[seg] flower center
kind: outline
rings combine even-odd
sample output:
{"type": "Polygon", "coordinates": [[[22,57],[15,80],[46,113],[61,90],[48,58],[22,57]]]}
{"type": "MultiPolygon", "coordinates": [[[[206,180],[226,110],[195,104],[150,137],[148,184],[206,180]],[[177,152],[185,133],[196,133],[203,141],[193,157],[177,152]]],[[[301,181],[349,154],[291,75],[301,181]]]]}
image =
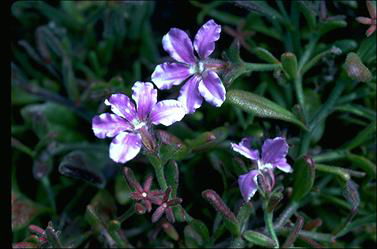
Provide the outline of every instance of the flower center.
{"type": "Polygon", "coordinates": [[[266,163],[266,164],[259,160],[258,161],[258,169],[261,171],[265,171],[269,169],[273,169],[273,168],[272,164],[268,163],[266,163]]]}
{"type": "Polygon", "coordinates": [[[145,197],[143,198],[147,197],[147,193],[145,192],[143,192],[142,195],[142,197],[145,197]]]}
{"type": "Polygon", "coordinates": [[[164,202],[162,206],[165,208],[167,208],[167,204],[165,203],[164,202]]]}
{"type": "Polygon", "coordinates": [[[203,62],[200,61],[195,64],[190,66],[190,73],[193,74],[202,74],[205,70],[205,66],[203,62]]]}
{"type": "Polygon", "coordinates": [[[139,120],[135,119],[133,119],[132,122],[131,122],[134,127],[135,130],[137,130],[141,128],[147,124],[144,122],[140,122],[139,120]]]}

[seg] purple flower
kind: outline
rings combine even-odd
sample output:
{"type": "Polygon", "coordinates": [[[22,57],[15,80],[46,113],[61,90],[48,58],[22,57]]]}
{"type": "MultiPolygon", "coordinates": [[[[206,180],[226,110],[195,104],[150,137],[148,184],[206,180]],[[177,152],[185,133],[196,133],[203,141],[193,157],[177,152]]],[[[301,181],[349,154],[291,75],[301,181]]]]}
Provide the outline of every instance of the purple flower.
{"type": "Polygon", "coordinates": [[[164,50],[177,62],[169,63],[165,63],[157,65],[151,77],[153,81],[159,89],[169,89],[174,85],[178,85],[188,79],[180,91],[178,100],[182,102],[186,109],[186,113],[191,113],[201,106],[203,98],[211,104],[217,107],[221,106],[225,99],[225,89],[220,78],[215,71],[220,69],[224,66],[224,62],[208,58],[215,48],[215,42],[220,38],[221,26],[217,24],[211,19],[198,30],[193,43],[185,32],[177,28],[171,28],[169,32],[162,38],[162,43],[164,50]],[[194,48],[200,58],[198,59],[194,54],[194,48]]]}
{"type": "Polygon", "coordinates": [[[185,114],[185,110],[183,106],[179,101],[173,100],[166,100],[157,102],[157,92],[152,83],[136,82],[132,88],[133,93],[132,98],[136,103],[136,107],[126,95],[118,93],[112,94],[109,98],[105,100],[105,104],[109,106],[114,114],[104,113],[93,118],[92,123],[92,128],[94,133],[98,138],[115,137],[110,145],[110,158],[116,162],[120,163],[124,163],[134,158],[139,152],[143,143],[142,138],[142,134],[149,134],[148,131],[152,125],[162,124],[168,126],[182,119],[185,114]]]}
{"type": "Polygon", "coordinates": [[[158,221],[165,212],[167,218],[169,222],[174,223],[175,221],[174,215],[173,212],[172,207],[177,205],[181,203],[183,199],[179,198],[174,198],[169,200],[169,196],[172,190],[173,189],[169,186],[166,190],[162,199],[158,199],[158,201],[157,205],[159,205],[159,206],[152,215],[152,222],[154,223],[158,221]]]}
{"type": "Polygon", "coordinates": [[[239,144],[230,143],[233,150],[250,159],[257,162],[257,170],[252,170],[246,174],[240,175],[238,181],[241,193],[246,202],[251,198],[257,190],[258,183],[257,180],[258,175],[266,176],[265,180],[269,178],[270,182],[267,184],[272,187],[274,184],[274,178],[273,171],[276,167],[286,173],[291,173],[293,168],[289,165],[286,160],[286,156],[288,152],[288,145],[284,137],[277,137],[273,139],[266,139],[262,147],[262,155],[260,158],[258,150],[252,150],[250,146],[250,138],[243,138],[239,144]]]}

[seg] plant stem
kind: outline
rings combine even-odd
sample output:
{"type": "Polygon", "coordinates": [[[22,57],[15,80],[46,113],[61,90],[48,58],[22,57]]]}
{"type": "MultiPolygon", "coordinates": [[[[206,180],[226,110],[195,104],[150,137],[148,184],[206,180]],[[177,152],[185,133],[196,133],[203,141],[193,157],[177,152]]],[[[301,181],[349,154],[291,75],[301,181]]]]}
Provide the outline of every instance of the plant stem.
{"type": "Polygon", "coordinates": [[[131,207],[122,214],[122,215],[117,218],[117,220],[121,223],[122,223],[130,217],[135,213],[135,210],[133,206],[129,206],[131,207]]]}
{"type": "Polygon", "coordinates": [[[305,106],[304,94],[302,86],[302,77],[301,75],[297,75],[296,79],[294,81],[295,90],[297,98],[297,100],[301,108],[302,113],[304,118],[305,124],[307,120],[307,118],[305,106]]]}
{"type": "Polygon", "coordinates": [[[41,179],[42,184],[45,189],[47,193],[48,198],[50,202],[54,215],[56,215],[56,207],[54,194],[50,186],[50,184],[49,180],[47,176],[46,176],[41,179]]]}
{"type": "Polygon", "coordinates": [[[273,212],[268,212],[267,209],[267,204],[268,200],[265,201],[264,216],[265,224],[267,228],[267,229],[275,243],[274,249],[275,248],[279,248],[279,241],[277,237],[274,229],[273,220],[273,212]]]}
{"type": "Polygon", "coordinates": [[[160,187],[164,192],[167,188],[167,185],[164,173],[164,169],[162,164],[160,163],[155,163],[157,164],[153,164],[153,166],[155,170],[156,177],[158,181],[160,187]]]}

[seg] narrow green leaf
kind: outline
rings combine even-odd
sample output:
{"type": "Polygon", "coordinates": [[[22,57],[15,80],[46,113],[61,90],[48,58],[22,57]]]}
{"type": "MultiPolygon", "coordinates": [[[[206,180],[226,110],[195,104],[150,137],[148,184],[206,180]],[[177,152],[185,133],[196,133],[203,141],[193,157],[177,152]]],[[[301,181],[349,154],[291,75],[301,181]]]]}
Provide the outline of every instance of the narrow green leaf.
{"type": "Polygon", "coordinates": [[[287,110],[273,102],[265,98],[252,93],[241,90],[231,90],[227,92],[227,101],[232,104],[239,107],[243,110],[247,112],[252,113],[258,117],[267,118],[278,119],[293,123],[299,126],[304,129],[307,129],[305,125],[299,120],[298,120],[296,116],[287,110]]]}
{"type": "Polygon", "coordinates": [[[315,166],[314,162],[311,157],[304,155],[297,159],[294,164],[293,171],[293,176],[294,180],[293,185],[292,200],[296,202],[303,198],[311,189],[314,183],[315,175],[315,166]]]}
{"type": "Polygon", "coordinates": [[[280,62],[276,57],[271,54],[268,50],[261,47],[258,47],[254,49],[254,53],[261,59],[266,61],[267,62],[274,64],[279,64],[280,62]]]}
{"type": "Polygon", "coordinates": [[[306,20],[310,29],[310,30],[314,30],[314,29],[316,25],[316,13],[312,2],[300,0],[300,1],[295,2],[298,4],[299,9],[302,13],[306,20]]]}
{"type": "Polygon", "coordinates": [[[243,233],[243,238],[244,238],[248,241],[259,246],[267,247],[270,248],[274,247],[275,243],[271,238],[261,233],[255,231],[249,230],[248,230],[243,233]]]}
{"type": "Polygon", "coordinates": [[[179,171],[178,166],[176,161],[172,160],[165,166],[164,172],[165,170],[165,174],[167,185],[172,187],[172,193],[171,191],[172,198],[175,198],[177,194],[177,190],[179,182],[179,171]]]}
{"type": "Polygon", "coordinates": [[[321,36],[322,36],[328,32],[335,29],[343,28],[347,26],[347,22],[343,20],[329,20],[319,23],[318,31],[320,35],[321,36]]]}

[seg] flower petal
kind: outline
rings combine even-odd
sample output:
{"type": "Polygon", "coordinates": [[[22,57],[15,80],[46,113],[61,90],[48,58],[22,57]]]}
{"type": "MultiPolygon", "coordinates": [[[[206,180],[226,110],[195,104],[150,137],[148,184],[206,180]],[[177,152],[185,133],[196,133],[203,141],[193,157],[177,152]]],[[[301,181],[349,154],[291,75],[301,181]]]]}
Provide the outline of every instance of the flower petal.
{"type": "Polygon", "coordinates": [[[288,164],[285,158],[283,159],[282,159],[274,164],[273,166],[276,167],[286,173],[291,173],[293,171],[292,167],[288,164]]]}
{"type": "Polygon", "coordinates": [[[194,47],[197,52],[198,53],[200,58],[206,58],[214,51],[215,47],[215,41],[216,41],[220,38],[221,26],[217,24],[211,19],[202,26],[198,31],[195,37],[194,42],[194,47]]]}
{"type": "Polygon", "coordinates": [[[366,32],[366,36],[368,37],[371,36],[376,29],[376,25],[371,25],[373,26],[370,26],[366,32]]]}
{"type": "Polygon", "coordinates": [[[238,179],[238,183],[239,185],[240,191],[243,197],[246,202],[250,200],[250,198],[254,196],[254,195],[257,190],[257,179],[256,179],[259,172],[258,170],[253,170],[248,173],[243,175],[240,175],[238,179]]]}
{"type": "Polygon", "coordinates": [[[204,73],[202,81],[200,81],[198,89],[200,93],[208,103],[217,107],[220,107],[225,100],[226,96],[226,92],[225,88],[222,83],[221,80],[215,72],[211,71],[208,71],[204,73]]]}
{"type": "Polygon", "coordinates": [[[181,89],[180,92],[178,99],[183,105],[185,109],[186,113],[190,113],[195,112],[195,110],[201,106],[202,102],[203,99],[198,90],[199,82],[201,80],[200,76],[196,75],[194,75],[187,81],[181,89]]]}
{"type": "Polygon", "coordinates": [[[124,119],[114,114],[107,113],[103,113],[102,115],[96,116],[92,119],[92,129],[94,133],[98,138],[113,137],[117,135],[121,132],[127,130],[131,130],[133,126],[124,119]]]}
{"type": "Polygon", "coordinates": [[[111,106],[111,109],[113,113],[126,119],[130,122],[136,117],[136,112],[134,104],[131,101],[126,95],[119,93],[115,93],[117,94],[112,94],[109,99],[106,99],[104,103],[109,106],[111,106]]]}
{"type": "Polygon", "coordinates": [[[143,185],[143,189],[145,192],[149,192],[150,190],[151,185],[152,183],[153,177],[149,175],[145,181],[143,185]]]}
{"type": "Polygon", "coordinates": [[[174,223],[175,221],[175,219],[172,209],[173,208],[167,207],[165,211],[167,220],[171,223],[174,223]]]}
{"type": "Polygon", "coordinates": [[[248,158],[255,161],[259,159],[259,154],[258,150],[252,150],[250,147],[250,138],[243,138],[239,144],[238,145],[233,143],[231,143],[232,149],[235,151],[248,158]]]}
{"type": "Polygon", "coordinates": [[[156,209],[152,215],[152,223],[154,223],[158,221],[163,214],[165,210],[165,207],[161,205],[161,206],[156,209]]]}
{"type": "Polygon", "coordinates": [[[357,16],[356,21],[362,24],[364,24],[368,25],[372,24],[372,20],[371,18],[363,17],[358,17],[357,16]]]}
{"type": "Polygon", "coordinates": [[[141,140],[140,135],[126,132],[122,132],[115,137],[110,145],[110,152],[109,154],[111,159],[118,163],[124,163],[134,158],[139,152],[141,148],[141,140]]]}
{"type": "Polygon", "coordinates": [[[152,83],[148,82],[137,82],[133,85],[132,89],[133,93],[132,95],[132,99],[136,102],[138,116],[140,120],[146,120],[153,107],[156,104],[157,100],[157,91],[154,87],[152,83]]]}
{"type": "Polygon", "coordinates": [[[288,145],[286,142],[285,138],[281,137],[277,137],[273,139],[266,139],[262,147],[262,158],[263,163],[269,163],[273,165],[281,160],[285,158],[288,152],[288,145]]]}
{"type": "Polygon", "coordinates": [[[169,55],[177,61],[179,62],[192,64],[190,63],[195,63],[195,56],[194,56],[192,43],[186,32],[183,31],[177,28],[171,28],[169,32],[165,35],[164,36],[162,40],[162,44],[165,51],[169,53],[169,55]]]}
{"type": "Polygon", "coordinates": [[[157,65],[153,73],[152,74],[151,79],[159,89],[163,90],[164,89],[169,89],[174,85],[178,85],[181,83],[191,75],[189,65],[182,64],[176,63],[162,63],[164,64],[157,65]]]}
{"type": "Polygon", "coordinates": [[[174,123],[175,122],[180,121],[185,115],[185,109],[182,103],[176,100],[165,100],[157,103],[153,108],[150,114],[150,120],[153,124],[157,125],[158,124],[164,124],[162,125],[168,126],[174,123]]]}
{"type": "Polygon", "coordinates": [[[375,3],[374,5],[372,1],[368,0],[367,3],[367,8],[371,18],[374,19],[376,19],[376,7],[375,3]]]}

